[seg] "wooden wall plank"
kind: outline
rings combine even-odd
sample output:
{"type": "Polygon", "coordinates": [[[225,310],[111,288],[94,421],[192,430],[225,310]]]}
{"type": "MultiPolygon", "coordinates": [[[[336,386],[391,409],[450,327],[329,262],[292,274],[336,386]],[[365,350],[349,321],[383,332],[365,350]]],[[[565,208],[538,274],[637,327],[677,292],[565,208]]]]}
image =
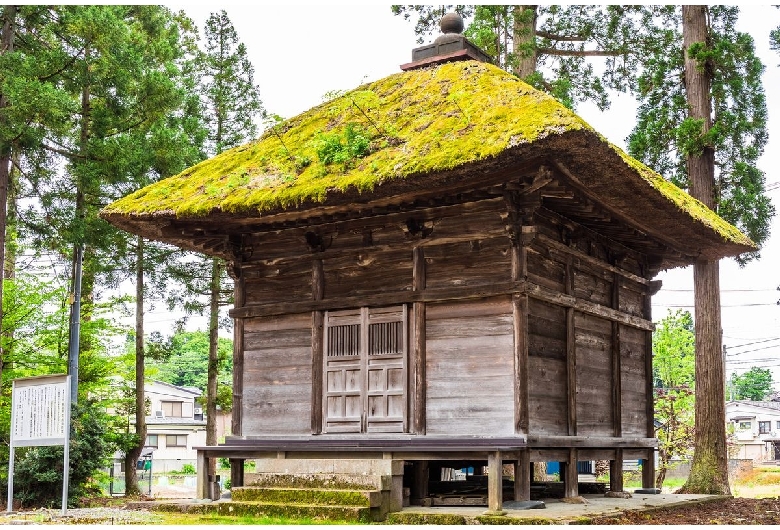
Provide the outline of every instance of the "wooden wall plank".
{"type": "Polygon", "coordinates": [[[325,294],[325,299],[337,299],[347,296],[358,296],[364,293],[412,291],[412,263],[411,248],[399,248],[383,251],[368,248],[363,250],[350,252],[324,260],[325,294]]]}
{"type": "Polygon", "coordinates": [[[312,315],[308,314],[275,319],[271,322],[260,323],[247,320],[246,327],[253,330],[244,334],[245,346],[244,361],[243,436],[278,434],[291,435],[310,434],[312,426],[312,315]],[[301,320],[308,322],[308,328],[301,325],[301,320]]]}
{"type": "Polygon", "coordinates": [[[482,285],[511,280],[511,260],[509,238],[497,238],[486,240],[477,240],[466,242],[426,246],[425,250],[426,272],[426,287],[432,289],[448,287],[454,287],[482,285]]]}
{"type": "MultiPolygon", "coordinates": [[[[432,319],[429,314],[426,333],[427,413],[427,434],[432,435],[479,435],[489,431],[492,435],[514,435],[514,362],[512,305],[509,299],[502,299],[503,314],[499,316],[469,316],[432,319]]],[[[480,305],[495,306],[496,301],[467,302],[474,307],[477,314],[480,305]]],[[[439,316],[459,312],[440,307],[436,309],[439,316]]]]}

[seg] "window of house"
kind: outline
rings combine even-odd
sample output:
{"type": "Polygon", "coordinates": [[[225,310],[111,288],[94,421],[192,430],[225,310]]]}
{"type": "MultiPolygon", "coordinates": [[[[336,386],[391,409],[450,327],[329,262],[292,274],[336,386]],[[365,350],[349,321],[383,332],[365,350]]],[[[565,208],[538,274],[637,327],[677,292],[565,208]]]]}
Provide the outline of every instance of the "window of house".
{"type": "Polygon", "coordinates": [[[759,428],[759,434],[769,434],[771,430],[771,422],[769,421],[760,421],[758,422],[759,428]]]}
{"type": "Polygon", "coordinates": [[[145,446],[148,447],[158,447],[158,435],[156,434],[149,434],[146,438],[145,446]]]}
{"type": "Polygon", "coordinates": [[[326,313],[324,334],[323,413],[323,431],[328,432],[405,432],[407,412],[407,313],[405,305],[385,308],[366,308],[326,313]]]}
{"type": "Polygon", "coordinates": [[[178,418],[183,417],[182,412],[182,402],[162,401],[161,404],[161,408],[163,412],[165,417],[176,417],[178,418]]]}
{"type": "Polygon", "coordinates": [[[743,422],[739,422],[739,429],[742,430],[747,430],[751,429],[751,422],[747,422],[741,421],[743,422]]]}
{"type": "Polygon", "coordinates": [[[777,421],[776,424],[776,429],[780,430],[780,421],[777,421]]]}
{"type": "Polygon", "coordinates": [[[172,435],[168,434],[170,435],[166,435],[166,447],[187,447],[187,435],[172,435]]]}

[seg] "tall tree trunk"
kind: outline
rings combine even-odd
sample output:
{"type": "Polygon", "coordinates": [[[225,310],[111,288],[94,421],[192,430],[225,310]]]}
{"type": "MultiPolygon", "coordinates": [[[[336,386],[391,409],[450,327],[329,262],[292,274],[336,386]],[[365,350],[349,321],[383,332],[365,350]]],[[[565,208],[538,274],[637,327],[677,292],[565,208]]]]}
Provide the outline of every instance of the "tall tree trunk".
{"type": "MultiPolygon", "coordinates": [[[[725,426],[725,370],[721,344],[721,324],[719,278],[719,262],[701,259],[694,264],[695,331],[695,349],[696,353],[695,370],[696,390],[694,455],[690,474],[681,491],[687,493],[730,494],[725,426]]],[[[694,43],[707,43],[708,30],[707,7],[703,5],[682,6],[683,22],[683,44],[685,52],[685,71],[686,93],[690,118],[703,120],[702,134],[706,134],[711,126],[711,72],[706,68],[698,67],[696,60],[688,56],[688,50],[694,43]]],[[[701,153],[689,154],[687,160],[691,194],[715,211],[714,188],[714,149],[710,146],[705,146],[701,153]]]]}
{"type": "MultiPolygon", "coordinates": [[[[0,265],[5,263],[5,253],[7,214],[7,200],[10,177],[11,159],[11,146],[4,142],[0,142],[0,265]]],[[[2,34],[0,38],[0,55],[13,52],[17,7],[12,5],[5,5],[3,9],[2,34]]],[[[4,119],[2,111],[10,104],[5,94],[0,94],[0,120],[4,119]]],[[[3,298],[3,276],[0,270],[0,328],[3,315],[1,302],[3,298]]],[[[5,353],[0,344],[0,381],[2,381],[2,375],[5,353]]]]}
{"type": "Polygon", "coordinates": [[[522,80],[536,72],[537,56],[535,42],[535,37],[537,18],[537,6],[533,5],[525,6],[513,6],[513,50],[518,59],[518,65],[514,73],[522,80]]]}
{"type": "MultiPolygon", "coordinates": [[[[221,290],[222,261],[217,258],[213,258],[212,263],[210,290],[209,337],[209,356],[207,380],[207,410],[206,433],[206,445],[217,445],[216,420],[217,408],[216,404],[219,362],[218,355],[218,327],[219,305],[221,290]]],[[[216,471],[216,463],[214,459],[210,459],[208,474],[214,475],[216,471]]]]}
{"type": "Polygon", "coordinates": [[[125,459],[125,480],[126,484],[125,495],[130,496],[140,495],[140,491],[136,469],[136,463],[140,458],[147,434],[145,394],[145,362],[144,339],[144,278],[143,274],[144,262],[144,239],[138,235],[136,254],[136,296],[135,329],[135,432],[137,439],[137,444],[128,450],[125,459]]]}

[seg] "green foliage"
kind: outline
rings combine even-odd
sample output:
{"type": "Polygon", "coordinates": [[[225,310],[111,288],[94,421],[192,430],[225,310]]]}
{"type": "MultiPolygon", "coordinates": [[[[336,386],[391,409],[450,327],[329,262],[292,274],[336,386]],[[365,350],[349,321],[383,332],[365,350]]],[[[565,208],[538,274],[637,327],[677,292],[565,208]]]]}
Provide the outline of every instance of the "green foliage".
{"type": "MultiPolygon", "coordinates": [[[[689,189],[686,155],[700,153],[706,148],[714,149],[716,167],[715,198],[716,210],[719,215],[740,229],[760,246],[768,238],[770,222],[775,210],[765,192],[765,174],[756,166],[767,141],[767,109],[761,78],[764,68],[755,54],[753,39],[750,35],[736,31],[735,27],[739,11],[736,7],[710,6],[709,42],[695,44],[690,50],[700,67],[712,75],[711,98],[714,118],[711,129],[706,135],[702,134],[701,122],[689,118],[684,83],[684,59],[682,51],[681,15],[678,8],[668,6],[653,12],[648,24],[656,29],[645,45],[644,66],[635,87],[640,102],[636,126],[628,138],[629,152],[683,189],[689,189]]],[[[742,262],[758,257],[756,253],[737,258],[742,262]]]]}
{"type": "MultiPolygon", "coordinates": [[[[158,380],[179,386],[188,386],[198,388],[205,394],[207,382],[209,343],[209,332],[201,331],[188,332],[179,331],[167,338],[158,337],[153,342],[155,350],[166,353],[160,357],[149,362],[149,377],[158,380]]],[[[221,337],[218,342],[218,354],[219,370],[217,402],[223,410],[230,410],[232,406],[232,341],[221,337]]]]}
{"type": "Polygon", "coordinates": [[[341,132],[321,133],[315,138],[317,158],[324,164],[338,164],[344,169],[351,167],[355,160],[367,156],[370,152],[371,138],[365,131],[355,124],[349,122],[341,132]]]}
{"type": "Polygon", "coordinates": [[[204,101],[209,132],[210,154],[218,154],[229,148],[240,144],[256,135],[257,127],[254,120],[263,113],[258,87],[254,82],[254,68],[248,58],[246,47],[240,40],[225,10],[221,10],[217,13],[212,13],[207,20],[204,33],[205,47],[200,57],[202,81],[201,92],[204,101]]]}
{"type": "MultiPolygon", "coordinates": [[[[74,408],[71,425],[70,464],[70,483],[68,499],[69,506],[73,506],[80,497],[99,494],[99,486],[92,480],[108,463],[115,448],[107,428],[108,418],[102,407],[93,402],[87,402],[74,408]]],[[[63,448],[59,446],[18,448],[15,464],[14,483],[14,496],[25,506],[59,506],[62,498],[63,466],[63,448]]]]}
{"type": "Polygon", "coordinates": [[[744,373],[740,375],[733,373],[729,382],[728,399],[735,400],[744,400],[761,401],[767,398],[772,391],[773,383],[772,373],[769,369],[756,367],[754,366],[744,373]]]}
{"type": "Polygon", "coordinates": [[[638,6],[549,5],[535,6],[474,5],[464,6],[397,6],[392,6],[393,13],[415,21],[415,31],[422,44],[424,36],[438,34],[440,20],[443,14],[454,10],[470,21],[465,31],[465,36],[493,58],[495,64],[521,77],[531,85],[552,95],[569,108],[574,108],[578,102],[591,101],[603,110],[609,107],[609,89],[626,90],[633,80],[642,52],[641,43],[647,32],[646,9],[638,6]],[[597,73],[594,64],[599,64],[601,72],[597,73]]]}
{"type": "Polygon", "coordinates": [[[657,481],[657,488],[664,482],[666,472],[674,459],[690,456],[693,446],[695,410],[694,379],[695,366],[693,320],[690,312],[678,310],[674,314],[670,311],[657,327],[653,334],[653,373],[655,384],[655,417],[660,425],[656,430],[659,446],[658,450],[659,458],[657,481]]]}

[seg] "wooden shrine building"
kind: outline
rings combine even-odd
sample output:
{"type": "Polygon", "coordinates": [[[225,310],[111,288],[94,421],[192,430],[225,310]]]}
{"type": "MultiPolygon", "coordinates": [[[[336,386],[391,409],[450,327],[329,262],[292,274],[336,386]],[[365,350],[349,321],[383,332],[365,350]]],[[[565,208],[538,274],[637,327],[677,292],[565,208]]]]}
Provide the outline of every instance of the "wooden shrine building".
{"type": "MultiPolygon", "coordinates": [[[[643,486],[654,486],[651,297],[661,285],[652,279],[661,270],[755,250],[754,243],[707,208],[610,143],[566,107],[495,66],[474,60],[468,51],[437,50],[398,73],[355,89],[267,130],[260,139],[227,152],[115,202],[103,211],[103,218],[127,231],[227,260],[235,282],[233,434],[220,446],[200,449],[202,475],[204,460],[224,456],[236,463],[257,458],[257,475],[339,473],[377,477],[392,510],[400,509],[403,484],[409,485],[413,502],[425,498],[429,469],[473,463],[488,465],[489,507],[501,509],[501,464],[515,463],[514,499],[529,499],[533,461],[559,461],[567,497],[577,495],[577,461],[611,460],[612,490],[622,490],[622,460],[643,459],[643,486]]],[[[234,466],[233,485],[243,485],[243,466],[234,466]]]]}

